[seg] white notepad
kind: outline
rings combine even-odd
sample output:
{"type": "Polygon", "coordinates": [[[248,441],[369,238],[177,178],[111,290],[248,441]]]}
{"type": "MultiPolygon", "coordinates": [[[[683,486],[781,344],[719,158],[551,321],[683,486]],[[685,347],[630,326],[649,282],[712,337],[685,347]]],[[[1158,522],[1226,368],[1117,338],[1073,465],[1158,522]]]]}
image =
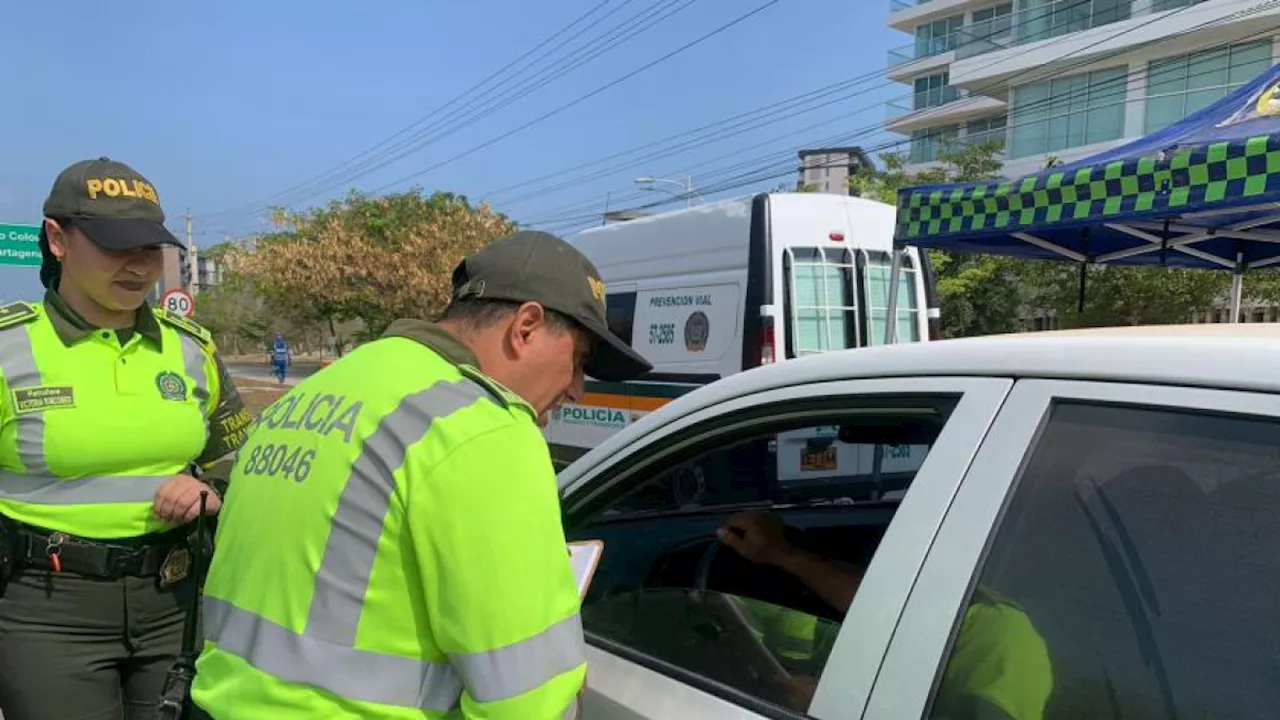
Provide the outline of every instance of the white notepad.
{"type": "Polygon", "coordinates": [[[568,548],[572,570],[576,581],[580,599],[584,598],[597,568],[604,549],[604,542],[597,540],[568,543],[568,548]]]}

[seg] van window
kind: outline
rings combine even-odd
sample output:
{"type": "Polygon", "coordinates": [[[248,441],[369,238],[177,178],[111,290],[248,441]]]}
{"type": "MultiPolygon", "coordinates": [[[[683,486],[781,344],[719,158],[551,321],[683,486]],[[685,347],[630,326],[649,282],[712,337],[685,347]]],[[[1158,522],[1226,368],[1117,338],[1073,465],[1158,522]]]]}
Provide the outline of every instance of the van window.
{"type": "Polygon", "coordinates": [[[795,248],[786,249],[789,313],[788,342],[792,357],[860,346],[857,298],[853,284],[855,266],[852,252],[842,248],[795,248]]]}
{"type": "MultiPolygon", "coordinates": [[[[889,253],[881,251],[862,251],[864,255],[864,281],[866,289],[865,303],[868,309],[868,345],[883,345],[885,340],[891,278],[892,258],[889,253]]],[[[911,342],[920,340],[918,317],[920,300],[916,291],[920,271],[909,254],[904,254],[900,272],[897,305],[897,342],[911,342]]]]}
{"type": "Polygon", "coordinates": [[[629,345],[632,344],[633,325],[637,296],[635,292],[626,292],[622,293],[608,293],[606,303],[606,318],[608,329],[629,345]]]}

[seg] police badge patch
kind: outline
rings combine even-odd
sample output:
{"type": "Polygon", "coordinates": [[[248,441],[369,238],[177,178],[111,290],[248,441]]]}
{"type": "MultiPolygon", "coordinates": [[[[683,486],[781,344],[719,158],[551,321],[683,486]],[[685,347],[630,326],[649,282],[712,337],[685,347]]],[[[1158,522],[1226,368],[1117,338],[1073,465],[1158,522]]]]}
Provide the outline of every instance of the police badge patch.
{"type": "Polygon", "coordinates": [[[170,550],[162,564],[159,574],[161,587],[168,587],[187,577],[191,568],[191,554],[187,548],[180,546],[176,546],[170,550]]]}
{"type": "Polygon", "coordinates": [[[709,333],[709,317],[701,311],[695,311],[688,317],[684,330],[684,337],[686,349],[690,352],[700,352],[705,350],[709,333]]]}
{"type": "Polygon", "coordinates": [[[182,377],[171,371],[162,371],[156,377],[156,385],[162,397],[167,400],[181,401],[186,399],[187,389],[186,383],[182,377]]]}

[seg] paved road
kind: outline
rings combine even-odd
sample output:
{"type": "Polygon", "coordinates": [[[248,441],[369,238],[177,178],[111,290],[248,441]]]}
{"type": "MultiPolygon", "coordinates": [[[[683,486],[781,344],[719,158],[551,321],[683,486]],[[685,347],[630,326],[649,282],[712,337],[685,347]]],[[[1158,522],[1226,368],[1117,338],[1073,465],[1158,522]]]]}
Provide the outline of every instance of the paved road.
{"type": "MultiPolygon", "coordinates": [[[[237,363],[233,362],[227,364],[227,368],[234,378],[241,378],[272,382],[276,380],[271,366],[261,363],[237,363]]],[[[319,370],[319,365],[295,363],[287,372],[285,382],[287,386],[295,385],[303,379],[319,370]]]]}

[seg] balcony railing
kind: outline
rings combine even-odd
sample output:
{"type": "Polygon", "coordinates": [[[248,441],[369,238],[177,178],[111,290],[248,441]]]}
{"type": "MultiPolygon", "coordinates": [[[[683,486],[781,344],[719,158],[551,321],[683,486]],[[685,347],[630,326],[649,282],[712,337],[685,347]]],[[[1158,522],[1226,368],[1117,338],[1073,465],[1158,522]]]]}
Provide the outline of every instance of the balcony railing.
{"type": "Polygon", "coordinates": [[[910,9],[929,2],[932,0],[890,0],[890,13],[910,9]]]}
{"type": "Polygon", "coordinates": [[[1152,0],[1148,2],[1109,2],[1101,6],[1097,0],[1083,4],[1078,0],[1058,0],[1050,4],[1017,10],[1013,15],[1000,18],[1007,26],[1005,32],[987,33],[972,32],[969,38],[956,43],[956,61],[990,52],[1050,39],[1123,21],[1165,12],[1200,3],[1207,0],[1152,0]]]}
{"type": "Polygon", "coordinates": [[[1003,162],[1005,156],[1006,136],[1006,127],[997,129],[958,136],[949,134],[917,138],[911,141],[906,159],[909,164],[920,164],[938,161],[945,155],[958,152],[968,147],[994,142],[998,147],[992,158],[1003,162]]]}
{"type": "Polygon", "coordinates": [[[912,113],[942,106],[967,96],[966,92],[955,86],[945,86],[915,93],[910,96],[886,102],[886,119],[890,121],[912,113]]]}
{"type": "MultiPolygon", "coordinates": [[[[917,38],[916,42],[889,51],[888,67],[892,68],[904,63],[953,51],[957,60],[1057,37],[1134,18],[1160,13],[1203,2],[1208,0],[1151,0],[1147,2],[1110,2],[1071,0],[1057,0],[1053,3],[1018,10],[1010,14],[971,24],[947,35],[934,38],[917,38]]],[[[912,0],[890,0],[913,8],[912,0]]]]}
{"type": "Polygon", "coordinates": [[[889,50],[889,67],[955,50],[959,52],[962,47],[981,42],[1007,40],[1011,30],[1012,16],[1006,15],[988,20],[970,24],[944,36],[929,38],[919,38],[912,44],[889,50]]]}

